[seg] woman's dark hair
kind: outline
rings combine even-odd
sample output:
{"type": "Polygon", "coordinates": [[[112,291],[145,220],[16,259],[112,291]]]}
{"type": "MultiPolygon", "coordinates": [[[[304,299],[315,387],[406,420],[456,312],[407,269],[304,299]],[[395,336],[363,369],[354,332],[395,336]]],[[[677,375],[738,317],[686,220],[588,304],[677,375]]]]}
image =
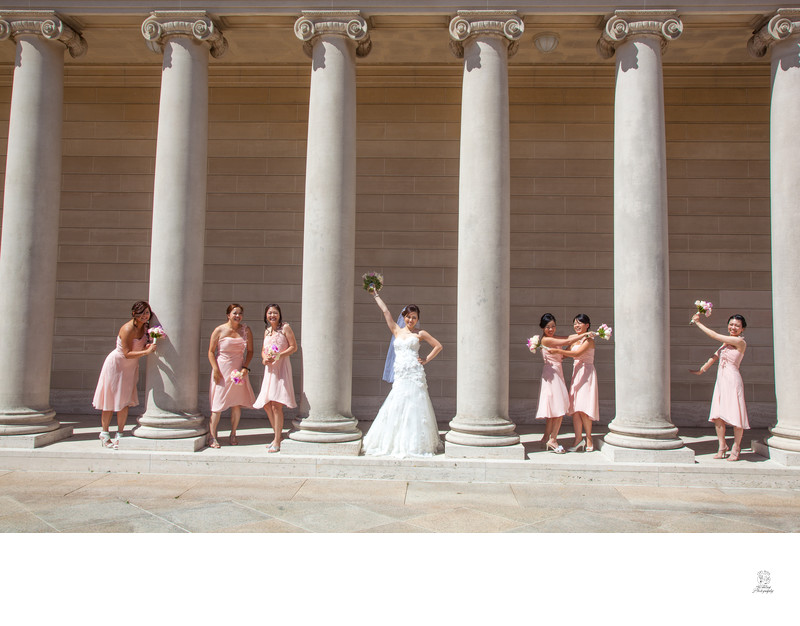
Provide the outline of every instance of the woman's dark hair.
{"type": "Polygon", "coordinates": [[[745,318],[742,315],[738,314],[733,314],[728,320],[728,324],[733,319],[735,319],[741,322],[743,330],[747,325],[745,318]]]}
{"type": "Polygon", "coordinates": [[[267,315],[269,308],[276,308],[279,314],[278,330],[281,328],[283,323],[282,318],[282,313],[279,305],[275,303],[271,303],[273,304],[268,304],[265,308],[264,312],[264,316],[265,328],[270,328],[270,323],[268,322],[267,315]]]}
{"type": "Polygon", "coordinates": [[[589,316],[585,314],[581,313],[576,315],[573,321],[577,321],[582,324],[591,324],[591,322],[589,316]]]}
{"type": "Polygon", "coordinates": [[[226,315],[229,315],[235,308],[239,308],[242,310],[242,314],[244,312],[244,308],[240,304],[236,303],[232,303],[227,307],[226,311],[226,315]]]}
{"type": "Polygon", "coordinates": [[[544,329],[550,321],[551,322],[556,323],[556,319],[554,315],[550,313],[547,313],[542,316],[539,324],[540,328],[544,329]]]}
{"type": "Polygon", "coordinates": [[[136,301],[132,306],[131,311],[132,317],[143,314],[145,311],[150,310],[151,316],[153,315],[152,310],[148,302],[144,301],[136,301]]]}
{"type": "Polygon", "coordinates": [[[410,305],[405,306],[401,312],[401,314],[403,317],[412,312],[416,312],[418,319],[421,319],[421,314],[420,309],[417,305],[413,304],[408,304],[410,305]]]}

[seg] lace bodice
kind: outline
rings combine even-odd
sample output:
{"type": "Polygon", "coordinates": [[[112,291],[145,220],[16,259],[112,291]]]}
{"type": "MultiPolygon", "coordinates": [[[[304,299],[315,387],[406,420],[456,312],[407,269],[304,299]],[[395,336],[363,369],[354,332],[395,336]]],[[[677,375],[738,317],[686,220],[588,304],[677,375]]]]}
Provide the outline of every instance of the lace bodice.
{"type": "Polygon", "coordinates": [[[396,353],[394,368],[395,382],[401,379],[417,383],[421,386],[427,388],[426,378],[424,368],[418,360],[420,341],[418,336],[414,335],[395,337],[394,341],[395,355],[396,353]]]}
{"type": "Polygon", "coordinates": [[[719,358],[719,368],[734,367],[737,371],[745,353],[740,352],[733,346],[729,344],[723,344],[716,352],[719,358]]]}

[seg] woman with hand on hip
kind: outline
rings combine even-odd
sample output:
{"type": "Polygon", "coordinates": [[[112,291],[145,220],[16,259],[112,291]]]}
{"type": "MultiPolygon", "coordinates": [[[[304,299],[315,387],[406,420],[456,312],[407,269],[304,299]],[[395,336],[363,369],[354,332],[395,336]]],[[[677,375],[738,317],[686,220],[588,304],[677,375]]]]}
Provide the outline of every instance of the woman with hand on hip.
{"type": "Polygon", "coordinates": [[[734,433],[734,443],[728,461],[738,461],[741,451],[741,443],[744,430],[750,429],[744,396],[744,389],[739,367],[746,349],[746,342],[742,334],[746,324],[745,318],[737,314],[730,317],[728,321],[728,336],[722,335],[711,330],[701,323],[699,313],[695,313],[691,322],[706,335],[722,344],[712,356],[697,370],[688,370],[693,374],[700,376],[711,367],[715,361],[719,361],[716,382],[713,393],[709,421],[714,423],[719,445],[718,453],[712,458],[720,459],[725,458],[728,450],[725,438],[726,425],[732,425],[734,433]]]}
{"type": "Polygon", "coordinates": [[[153,343],[147,345],[149,323],[152,313],[149,303],[138,300],[131,308],[132,319],[128,321],[120,328],[116,341],[116,348],[106,358],[101,371],[93,400],[94,408],[101,410],[101,428],[100,439],[103,446],[117,448],[127,420],[129,407],[139,405],[137,387],[139,369],[138,360],[142,357],[153,353],[157,346],[153,343]],[[117,432],[116,437],[112,442],[109,431],[113,412],[117,413],[117,432]]]}
{"type": "Polygon", "coordinates": [[[573,452],[583,449],[591,453],[594,449],[592,437],[592,422],[599,420],[599,401],[597,375],[594,366],[595,343],[592,334],[588,332],[591,323],[589,317],[584,314],[577,314],[572,324],[576,334],[583,337],[570,346],[570,350],[554,349],[549,350],[551,354],[564,356],[574,359],[574,364],[569,393],[569,412],[572,416],[575,435],[575,443],[566,450],[573,452]],[[582,438],[585,431],[586,439],[582,438]]]}
{"type": "Polygon", "coordinates": [[[402,311],[405,327],[400,327],[395,321],[377,291],[371,291],[394,338],[395,361],[393,386],[363,441],[364,455],[384,455],[399,458],[432,456],[442,449],[435,413],[429,396],[424,366],[439,354],[443,348],[440,342],[424,330],[417,329],[420,316],[420,308],[410,303],[402,311]],[[428,343],[433,348],[425,358],[419,356],[420,341],[428,343]]]}
{"type": "Polygon", "coordinates": [[[243,307],[235,302],[226,308],[227,321],[212,332],[209,345],[208,358],[212,368],[209,395],[211,409],[210,430],[208,438],[208,445],[213,448],[220,448],[217,431],[222,411],[231,408],[231,424],[230,445],[238,445],[236,431],[241,415],[241,407],[252,407],[255,397],[249,379],[249,364],[253,354],[253,342],[252,335],[247,325],[243,323],[243,307]]]}
{"type": "Polygon", "coordinates": [[[273,441],[268,446],[268,452],[275,453],[280,451],[284,420],[283,407],[296,408],[296,403],[292,377],[292,370],[289,356],[297,351],[296,338],[289,324],[282,320],[281,310],[278,304],[269,304],[265,309],[264,319],[266,327],[262,352],[262,363],[266,366],[260,392],[253,405],[255,409],[264,408],[274,433],[273,441]]]}
{"type": "MultiPolygon", "coordinates": [[[[546,420],[545,431],[541,441],[545,444],[545,448],[561,455],[567,451],[558,443],[557,438],[563,416],[569,412],[569,395],[563,375],[562,365],[563,355],[550,349],[565,348],[586,335],[572,335],[568,337],[556,335],[556,317],[547,312],[541,319],[539,326],[544,331],[541,339],[542,355],[544,362],[537,412],[535,418],[546,420]]],[[[537,346],[530,346],[533,351],[537,346]]]]}

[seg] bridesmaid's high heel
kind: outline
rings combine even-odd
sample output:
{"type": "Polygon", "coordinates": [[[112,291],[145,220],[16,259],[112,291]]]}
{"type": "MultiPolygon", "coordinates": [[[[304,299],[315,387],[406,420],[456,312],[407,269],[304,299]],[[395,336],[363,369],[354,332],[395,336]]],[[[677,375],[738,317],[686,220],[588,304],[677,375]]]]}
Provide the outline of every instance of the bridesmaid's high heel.
{"type": "Polygon", "coordinates": [[[563,454],[567,452],[562,445],[548,441],[545,448],[557,454],[563,454]]]}
{"type": "Polygon", "coordinates": [[[567,448],[568,453],[569,452],[576,452],[579,450],[586,450],[586,441],[584,440],[580,440],[582,441],[578,444],[574,446],[567,448]]]}
{"type": "Polygon", "coordinates": [[[734,445],[730,454],[730,455],[727,460],[730,461],[738,461],[741,451],[741,446],[738,446],[734,444],[734,445]]]}
{"type": "Polygon", "coordinates": [[[99,437],[102,447],[107,448],[113,448],[113,444],[111,439],[110,432],[104,431],[100,433],[99,437]]]}
{"type": "MultiPolygon", "coordinates": [[[[720,447],[717,453],[711,458],[718,459],[722,459],[726,458],[729,449],[726,444],[724,447],[720,447]]],[[[737,456],[738,458],[738,453],[737,456]]]]}

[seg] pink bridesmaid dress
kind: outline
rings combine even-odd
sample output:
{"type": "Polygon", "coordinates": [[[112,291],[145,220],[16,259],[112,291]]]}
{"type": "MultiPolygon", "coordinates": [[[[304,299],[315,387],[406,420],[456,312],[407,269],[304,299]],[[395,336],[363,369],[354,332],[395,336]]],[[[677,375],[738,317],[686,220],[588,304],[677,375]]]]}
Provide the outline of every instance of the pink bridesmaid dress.
{"type": "Polygon", "coordinates": [[[743,381],[739,369],[744,354],[729,344],[723,344],[716,352],[719,358],[717,377],[712,399],[709,421],[716,419],[721,419],[731,426],[749,429],[749,424],[744,395],[743,381]]]}
{"type": "MultiPolygon", "coordinates": [[[[94,396],[93,403],[94,408],[103,411],[111,411],[116,412],[139,404],[138,399],[137,387],[139,367],[139,358],[126,358],[123,351],[122,341],[119,335],[116,340],[116,348],[108,355],[103,364],[94,396]]],[[[142,338],[133,340],[132,351],[140,351],[145,349],[149,337],[145,333],[142,338]]]]}
{"type": "Polygon", "coordinates": [[[562,368],[563,357],[557,354],[553,354],[542,347],[542,354],[544,362],[537,413],[535,417],[539,419],[560,417],[568,413],[570,406],[569,395],[564,378],[562,368]]]}
{"type": "Polygon", "coordinates": [[[240,406],[248,408],[252,407],[255,397],[253,390],[249,381],[249,377],[245,376],[241,383],[237,384],[230,380],[231,372],[242,369],[243,363],[247,348],[245,340],[239,336],[225,337],[219,340],[217,362],[223,378],[222,384],[216,384],[214,380],[213,371],[211,377],[209,394],[211,409],[214,413],[221,412],[231,407],[240,406]]]}
{"type": "Polygon", "coordinates": [[[570,401],[570,415],[580,411],[585,414],[593,421],[599,421],[599,400],[597,376],[594,365],[595,347],[590,347],[580,355],[574,357],[574,366],[569,395],[570,401]]]}
{"type": "MultiPolygon", "coordinates": [[[[293,385],[291,364],[288,356],[283,356],[276,362],[266,365],[260,392],[253,405],[255,409],[260,409],[270,402],[277,402],[289,408],[297,407],[293,385]]],[[[281,352],[289,348],[289,341],[280,329],[277,333],[270,335],[265,335],[262,354],[265,354],[266,349],[272,345],[276,345],[281,352]]]]}

